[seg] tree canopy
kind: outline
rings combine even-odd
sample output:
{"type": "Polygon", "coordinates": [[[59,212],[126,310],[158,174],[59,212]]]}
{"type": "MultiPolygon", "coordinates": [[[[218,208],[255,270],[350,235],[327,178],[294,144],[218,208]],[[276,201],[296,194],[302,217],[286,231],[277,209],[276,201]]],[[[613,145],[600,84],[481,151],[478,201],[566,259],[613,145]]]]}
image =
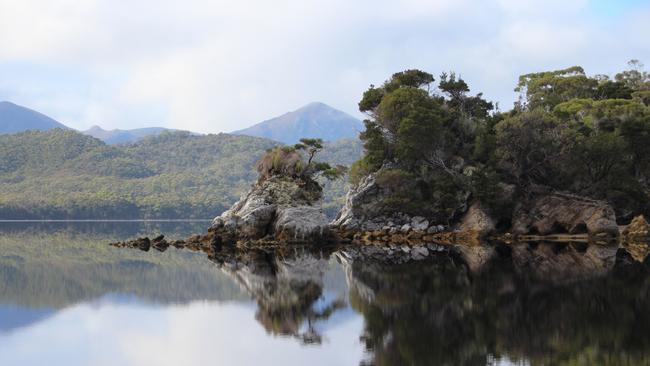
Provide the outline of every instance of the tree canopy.
{"type": "Polygon", "coordinates": [[[520,98],[511,111],[499,112],[481,93],[470,95],[470,86],[454,72],[441,74],[437,87],[432,89],[433,75],[419,70],[409,70],[395,74],[380,87],[371,86],[363,95],[358,108],[369,116],[365,121],[366,129],[360,136],[364,144],[364,157],[352,166],[351,181],[357,182],[370,173],[377,172],[379,181],[395,190],[389,210],[410,210],[418,212],[457,214],[468,194],[496,211],[504,209],[503,188],[511,184],[520,198],[540,186],[609,201],[623,221],[638,213],[650,214],[650,106],[650,77],[638,60],[629,62],[629,69],[616,74],[613,79],[605,75],[589,76],[582,67],[576,66],[559,70],[531,73],[520,76],[515,91],[520,92],[520,98]],[[398,200],[400,187],[410,187],[398,200]]]}

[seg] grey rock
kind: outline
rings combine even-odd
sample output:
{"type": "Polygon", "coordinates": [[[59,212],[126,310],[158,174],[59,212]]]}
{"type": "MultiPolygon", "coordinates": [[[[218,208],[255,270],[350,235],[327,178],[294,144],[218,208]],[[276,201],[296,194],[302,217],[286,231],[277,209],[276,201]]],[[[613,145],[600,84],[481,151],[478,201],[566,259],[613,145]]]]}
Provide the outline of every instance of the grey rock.
{"type": "Polygon", "coordinates": [[[618,236],[619,232],[615,214],[613,208],[604,202],[570,194],[556,192],[549,194],[542,194],[528,202],[521,205],[514,214],[512,231],[517,234],[525,234],[533,232],[543,235],[556,234],[558,230],[572,234],[586,233],[593,235],[603,233],[613,236],[618,236]]]}
{"type": "Polygon", "coordinates": [[[423,217],[419,216],[414,216],[416,217],[411,218],[411,225],[413,229],[419,231],[424,231],[428,229],[429,223],[430,222],[423,217]]]}
{"type": "Polygon", "coordinates": [[[320,208],[321,193],[319,186],[288,178],[272,177],[262,181],[258,182],[234,205],[213,221],[213,227],[237,240],[255,240],[267,237],[283,240],[288,240],[292,239],[303,240],[319,238],[329,233],[328,225],[326,217],[320,208]]]}

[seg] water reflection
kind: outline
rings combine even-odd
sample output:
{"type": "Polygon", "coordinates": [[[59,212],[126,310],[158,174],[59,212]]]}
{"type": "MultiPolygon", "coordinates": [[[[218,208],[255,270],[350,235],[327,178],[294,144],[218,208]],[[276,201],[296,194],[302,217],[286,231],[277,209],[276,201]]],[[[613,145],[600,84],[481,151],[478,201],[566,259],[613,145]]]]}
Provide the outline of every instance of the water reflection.
{"type": "Polygon", "coordinates": [[[476,272],[468,261],[445,252],[415,263],[389,264],[379,259],[360,259],[339,248],[264,250],[226,249],[208,256],[171,247],[164,252],[113,248],[105,244],[113,239],[98,233],[77,233],[67,230],[49,233],[34,231],[13,231],[0,233],[0,364],[137,365],[251,364],[292,365],[460,365],[524,363],[537,365],[650,364],[650,278],[645,265],[612,267],[617,252],[606,246],[593,253],[580,246],[545,243],[512,247],[476,272]],[[609,269],[607,276],[581,277],[584,268],[609,269]],[[562,272],[559,268],[578,267],[562,272]]]}
{"type": "Polygon", "coordinates": [[[255,317],[269,334],[292,336],[305,344],[322,344],[322,335],[317,328],[317,323],[327,321],[333,313],[346,307],[344,293],[324,295],[325,272],[332,271],[329,259],[330,253],[297,249],[288,253],[255,249],[247,251],[235,257],[227,258],[221,264],[221,269],[230,275],[256,299],[258,307],[255,317]],[[317,307],[315,304],[321,300],[317,307]]]}

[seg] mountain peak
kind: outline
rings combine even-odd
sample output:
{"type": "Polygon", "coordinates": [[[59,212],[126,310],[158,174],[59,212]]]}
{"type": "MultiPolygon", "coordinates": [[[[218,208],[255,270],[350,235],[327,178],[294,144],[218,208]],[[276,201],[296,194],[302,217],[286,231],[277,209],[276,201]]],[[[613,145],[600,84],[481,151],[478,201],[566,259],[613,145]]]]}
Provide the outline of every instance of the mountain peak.
{"type": "Polygon", "coordinates": [[[47,130],[55,128],[59,128],[68,129],[68,127],[45,115],[33,110],[8,101],[0,101],[0,134],[5,133],[14,133],[29,130],[47,130]]]}
{"type": "Polygon", "coordinates": [[[312,102],[296,110],[262,122],[245,129],[233,132],[233,134],[246,135],[268,138],[288,144],[294,144],[304,137],[320,138],[326,141],[335,141],[346,138],[357,138],[364,127],[361,121],[322,102],[312,102]]]}

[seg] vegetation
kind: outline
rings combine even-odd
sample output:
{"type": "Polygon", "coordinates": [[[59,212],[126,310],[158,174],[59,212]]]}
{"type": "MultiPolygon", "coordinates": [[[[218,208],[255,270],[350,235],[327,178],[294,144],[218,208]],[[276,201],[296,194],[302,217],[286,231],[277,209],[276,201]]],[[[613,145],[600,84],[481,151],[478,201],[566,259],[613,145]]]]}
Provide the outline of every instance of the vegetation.
{"type": "Polygon", "coordinates": [[[263,180],[275,175],[288,176],[301,179],[312,179],[321,176],[329,180],[334,180],[339,178],[346,174],[347,168],[341,164],[334,167],[327,163],[314,160],[315,155],[324,148],[322,139],[314,138],[302,138],[299,143],[292,146],[279,146],[269,150],[256,165],[259,176],[259,180],[263,180]]]}
{"type": "Polygon", "coordinates": [[[521,97],[510,112],[500,112],[480,94],[470,95],[467,83],[454,73],[442,73],[436,89],[432,74],[417,70],[409,70],[395,74],[380,87],[371,86],[364,94],[358,108],[369,116],[365,121],[366,129],[361,135],[365,152],[364,157],[352,166],[350,176],[353,184],[374,171],[380,185],[392,191],[386,206],[390,210],[404,210],[449,220],[461,212],[470,195],[496,212],[505,213],[513,199],[525,197],[537,187],[542,186],[609,201],[615,208],[620,219],[626,220],[639,213],[650,213],[649,162],[650,150],[650,76],[639,61],[634,60],[629,63],[630,69],[616,74],[613,80],[604,75],[588,76],[582,68],[577,66],[561,70],[522,75],[515,90],[521,97]],[[508,200],[502,198],[508,186],[514,188],[515,196],[508,200]]]}
{"type": "MultiPolygon", "coordinates": [[[[266,139],[225,134],[198,136],[183,132],[170,132],[146,138],[134,144],[108,145],[97,139],[69,130],[55,129],[47,132],[33,131],[0,136],[0,219],[125,219],[148,218],[213,218],[234,203],[256,178],[255,163],[265,152],[278,144],[266,139]]],[[[332,165],[339,159],[344,165],[361,156],[360,145],[356,140],[325,145],[319,153],[332,165]]],[[[325,187],[326,205],[333,214],[347,189],[342,182],[331,182],[325,187]]]]}

